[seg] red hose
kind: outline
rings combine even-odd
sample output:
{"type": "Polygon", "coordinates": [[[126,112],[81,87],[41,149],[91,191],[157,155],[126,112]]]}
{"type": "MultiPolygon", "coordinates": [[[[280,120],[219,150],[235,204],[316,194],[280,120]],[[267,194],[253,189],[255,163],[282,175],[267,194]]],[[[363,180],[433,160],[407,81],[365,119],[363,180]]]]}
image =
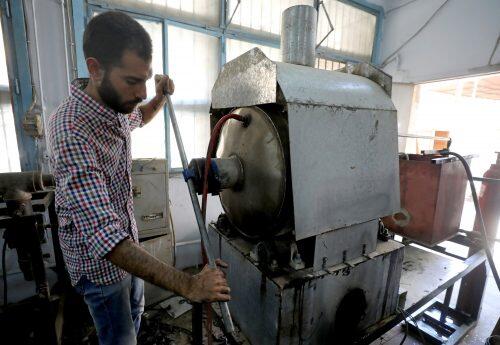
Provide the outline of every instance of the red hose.
{"type": "MultiPolygon", "coordinates": [[[[203,183],[202,206],[202,215],[205,222],[206,222],[206,210],[207,206],[208,186],[208,176],[211,163],[211,159],[214,150],[219,138],[221,130],[226,121],[230,119],[235,119],[239,121],[243,122],[244,120],[243,116],[235,114],[227,114],[218,120],[212,131],[208,147],[207,152],[204,169],[203,183]]],[[[206,328],[208,345],[212,344],[211,332],[212,326],[212,314],[211,309],[209,304],[205,304],[205,309],[207,316],[206,328]]],[[[203,262],[205,265],[207,263],[207,259],[202,246],[203,262]]]]}
{"type": "Polygon", "coordinates": [[[208,193],[208,175],[211,163],[211,158],[214,150],[219,138],[220,132],[225,122],[230,119],[235,119],[242,122],[244,121],[244,117],[240,115],[234,114],[228,114],[224,116],[217,122],[212,131],[206,157],[204,170],[203,183],[202,206],[202,213],[204,220],[206,217],[207,197],[208,193]]]}

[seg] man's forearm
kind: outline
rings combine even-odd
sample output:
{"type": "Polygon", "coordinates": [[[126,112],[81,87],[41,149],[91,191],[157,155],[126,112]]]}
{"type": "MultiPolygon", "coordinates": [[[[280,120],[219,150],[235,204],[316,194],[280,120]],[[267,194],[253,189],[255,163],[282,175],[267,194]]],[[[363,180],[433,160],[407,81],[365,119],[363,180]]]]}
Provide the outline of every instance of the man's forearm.
{"type": "Polygon", "coordinates": [[[137,244],[129,239],[126,239],[118,244],[106,257],[114,264],[128,272],[153,284],[169,290],[184,297],[189,297],[193,283],[193,277],[158,260],[137,244]]]}
{"type": "Polygon", "coordinates": [[[144,105],[139,107],[141,111],[143,117],[143,121],[145,124],[151,121],[158,112],[163,106],[165,104],[166,98],[165,96],[159,95],[154,96],[149,102],[144,105]]]}

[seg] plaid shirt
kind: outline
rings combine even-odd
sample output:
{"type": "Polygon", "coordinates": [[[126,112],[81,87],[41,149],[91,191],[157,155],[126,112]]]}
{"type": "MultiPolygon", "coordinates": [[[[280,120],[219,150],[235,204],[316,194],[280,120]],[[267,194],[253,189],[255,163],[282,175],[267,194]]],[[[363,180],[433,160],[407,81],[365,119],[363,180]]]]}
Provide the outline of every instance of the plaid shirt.
{"type": "Polygon", "coordinates": [[[128,237],[138,243],[137,227],[134,219],[131,182],[131,165],[130,132],[142,124],[142,113],[137,109],[129,115],[118,113],[98,103],[81,90],[88,84],[88,79],[77,79],[72,83],[71,94],[58,108],[50,118],[48,131],[52,170],[56,181],[55,203],[59,221],[59,239],[66,265],[74,286],[84,274],[93,283],[105,285],[121,281],[127,273],[104,258],[118,243],[128,237]]]}

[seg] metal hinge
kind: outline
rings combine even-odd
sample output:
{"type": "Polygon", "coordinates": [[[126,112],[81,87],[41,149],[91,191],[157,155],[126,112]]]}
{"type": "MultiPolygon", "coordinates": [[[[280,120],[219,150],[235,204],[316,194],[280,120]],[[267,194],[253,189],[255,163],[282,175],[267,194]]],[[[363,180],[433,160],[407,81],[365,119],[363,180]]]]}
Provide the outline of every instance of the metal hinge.
{"type": "Polygon", "coordinates": [[[10,1],[9,0],[5,0],[5,13],[7,18],[11,18],[11,17],[10,1]]]}
{"type": "Polygon", "coordinates": [[[18,78],[14,78],[14,92],[19,95],[20,93],[20,83],[18,78]]]}

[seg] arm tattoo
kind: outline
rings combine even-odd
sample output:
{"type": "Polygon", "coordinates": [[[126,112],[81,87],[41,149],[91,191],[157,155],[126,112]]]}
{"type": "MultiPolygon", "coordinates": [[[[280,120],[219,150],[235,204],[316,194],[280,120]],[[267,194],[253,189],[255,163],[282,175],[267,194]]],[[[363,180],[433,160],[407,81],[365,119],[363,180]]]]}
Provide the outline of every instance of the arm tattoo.
{"type": "Polygon", "coordinates": [[[193,281],[193,277],[162,262],[151,255],[141,247],[129,239],[126,239],[118,244],[106,257],[114,264],[128,272],[153,284],[171,291],[185,297],[190,291],[193,281]]]}

